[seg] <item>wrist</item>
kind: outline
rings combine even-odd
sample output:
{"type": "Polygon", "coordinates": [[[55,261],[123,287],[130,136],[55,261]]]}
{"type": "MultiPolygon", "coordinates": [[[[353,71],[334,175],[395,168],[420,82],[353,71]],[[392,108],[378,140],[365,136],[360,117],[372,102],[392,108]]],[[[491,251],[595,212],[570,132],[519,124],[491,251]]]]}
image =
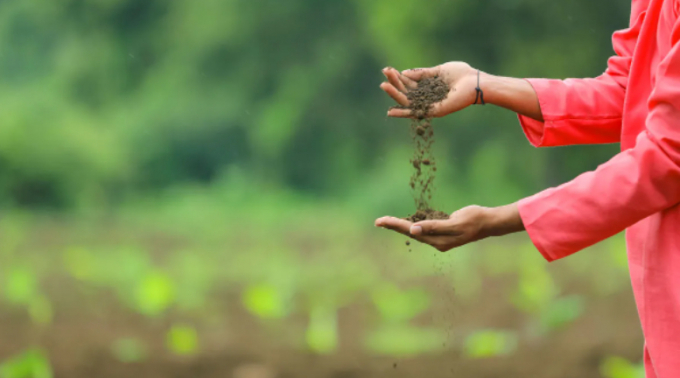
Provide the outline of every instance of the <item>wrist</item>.
{"type": "MultiPolygon", "coordinates": [[[[484,73],[477,69],[470,67],[470,69],[468,70],[460,81],[461,85],[459,87],[463,89],[465,98],[467,99],[467,106],[469,106],[482,103],[479,100],[478,95],[476,89],[478,86],[478,78],[480,83],[484,74],[484,73]]],[[[484,99],[486,103],[486,93],[484,99]]]]}
{"type": "Polygon", "coordinates": [[[508,205],[494,208],[488,208],[486,212],[486,220],[483,222],[484,226],[482,232],[487,236],[501,236],[522,231],[525,229],[521,218],[519,212],[517,204],[508,205]]]}
{"type": "Polygon", "coordinates": [[[498,106],[539,121],[543,123],[543,117],[537,94],[530,82],[524,79],[497,76],[488,74],[482,72],[480,79],[480,88],[484,91],[485,101],[490,104],[498,106]]]}
{"type": "Polygon", "coordinates": [[[505,78],[489,74],[484,72],[480,72],[479,84],[479,88],[483,91],[486,103],[495,105],[499,105],[499,103],[503,103],[502,98],[504,88],[508,86],[508,83],[504,80],[505,78]]]}

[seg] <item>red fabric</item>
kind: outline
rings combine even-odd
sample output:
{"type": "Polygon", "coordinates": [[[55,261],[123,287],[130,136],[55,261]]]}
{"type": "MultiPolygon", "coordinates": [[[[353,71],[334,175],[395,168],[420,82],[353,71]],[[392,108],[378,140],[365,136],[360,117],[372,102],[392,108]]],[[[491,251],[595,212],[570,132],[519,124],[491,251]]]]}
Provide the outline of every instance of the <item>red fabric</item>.
{"type": "Polygon", "coordinates": [[[620,142],[623,151],[594,171],[586,173],[559,187],[547,190],[519,202],[520,213],[532,241],[548,261],[560,259],[627,229],[628,258],[632,283],[646,341],[645,365],[648,377],[680,378],[680,84],[680,22],[678,18],[679,0],[633,0],[630,27],[614,34],[613,43],[616,56],[609,59],[607,71],[598,78],[561,80],[529,79],[538,94],[545,122],[539,122],[520,116],[520,121],[530,142],[536,146],[549,146],[620,142]]]}
{"type": "Polygon", "coordinates": [[[644,361],[646,373],[646,378],[657,378],[657,376],[655,372],[653,367],[653,363],[649,354],[649,352],[646,346],[645,345],[644,352],[644,361]]]}

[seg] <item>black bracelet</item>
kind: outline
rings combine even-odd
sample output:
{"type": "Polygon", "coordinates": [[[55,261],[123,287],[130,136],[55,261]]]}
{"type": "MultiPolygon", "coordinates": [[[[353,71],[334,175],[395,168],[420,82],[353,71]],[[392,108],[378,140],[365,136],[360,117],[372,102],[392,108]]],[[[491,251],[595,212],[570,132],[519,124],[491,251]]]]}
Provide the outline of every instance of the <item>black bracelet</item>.
{"type": "Polygon", "coordinates": [[[483,90],[480,87],[480,76],[481,74],[479,69],[478,72],[478,77],[476,91],[477,92],[476,97],[474,104],[477,104],[478,101],[481,100],[481,105],[485,105],[484,96],[483,90]]]}

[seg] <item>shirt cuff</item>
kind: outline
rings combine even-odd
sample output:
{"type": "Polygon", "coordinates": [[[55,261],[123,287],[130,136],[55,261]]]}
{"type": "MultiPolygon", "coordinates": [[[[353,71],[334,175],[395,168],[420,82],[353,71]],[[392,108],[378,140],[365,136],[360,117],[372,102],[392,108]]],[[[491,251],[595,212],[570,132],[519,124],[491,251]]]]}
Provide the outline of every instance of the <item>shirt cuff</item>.
{"type": "MultiPolygon", "coordinates": [[[[525,135],[531,144],[535,147],[542,147],[546,145],[545,140],[545,133],[546,127],[550,127],[551,123],[550,121],[541,122],[528,117],[518,114],[518,118],[525,135]]],[[[550,79],[525,79],[530,83],[537,95],[540,108],[544,118],[545,119],[549,109],[549,103],[548,98],[550,93],[549,89],[550,83],[550,79]]]]}
{"type": "Polygon", "coordinates": [[[543,240],[542,235],[538,230],[538,228],[536,224],[539,217],[543,212],[539,208],[544,205],[535,195],[521,200],[518,203],[518,207],[519,213],[525,228],[533,244],[545,259],[549,262],[551,262],[560,258],[552,255],[545,246],[545,240],[543,240]]]}

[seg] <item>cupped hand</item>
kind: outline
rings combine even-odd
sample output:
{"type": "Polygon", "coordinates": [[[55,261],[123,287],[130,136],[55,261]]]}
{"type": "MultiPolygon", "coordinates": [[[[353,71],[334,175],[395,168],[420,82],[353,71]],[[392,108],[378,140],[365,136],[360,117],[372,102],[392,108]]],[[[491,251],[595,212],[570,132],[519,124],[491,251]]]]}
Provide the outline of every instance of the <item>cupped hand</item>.
{"type": "Polygon", "coordinates": [[[442,252],[479,240],[485,237],[484,231],[489,216],[488,211],[489,209],[477,206],[471,206],[462,209],[452,214],[448,220],[441,220],[423,221],[415,223],[402,219],[393,217],[385,217],[377,219],[375,223],[376,226],[392,230],[400,233],[419,241],[430,245],[442,252]]]}
{"type": "Polygon", "coordinates": [[[477,206],[469,206],[455,212],[446,220],[423,221],[415,223],[402,219],[393,217],[383,217],[376,220],[375,226],[395,231],[419,241],[430,245],[443,253],[454,248],[492,236],[499,236],[524,230],[524,226],[516,204],[495,208],[489,208],[477,206]]]}
{"type": "MultiPolygon", "coordinates": [[[[423,79],[438,76],[449,86],[450,90],[446,99],[433,105],[428,117],[442,117],[465,108],[475,103],[477,94],[475,89],[477,85],[477,71],[465,62],[450,62],[434,67],[413,69],[400,72],[390,67],[384,69],[383,73],[388,81],[381,83],[381,88],[401,106],[406,108],[410,105],[407,95],[408,91],[417,87],[419,81],[423,79]]],[[[391,108],[388,112],[388,116],[392,117],[409,118],[413,117],[410,109],[398,108],[391,108]]]]}

